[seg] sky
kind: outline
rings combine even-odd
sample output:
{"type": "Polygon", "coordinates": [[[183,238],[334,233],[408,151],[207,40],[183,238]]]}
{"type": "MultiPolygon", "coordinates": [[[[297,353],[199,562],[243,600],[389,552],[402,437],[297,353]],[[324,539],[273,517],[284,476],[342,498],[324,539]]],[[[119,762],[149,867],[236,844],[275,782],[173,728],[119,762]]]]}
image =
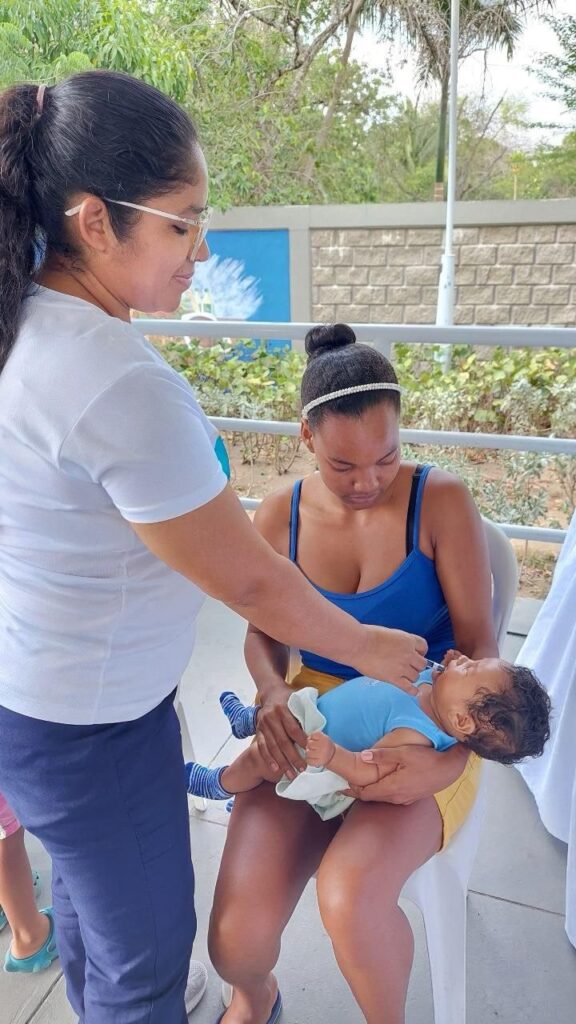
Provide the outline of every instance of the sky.
{"type": "MultiPolygon", "coordinates": [[[[564,130],[576,127],[576,114],[565,111],[562,106],[543,95],[543,85],[528,69],[535,64],[536,57],[541,54],[560,52],[554,31],[539,19],[532,18],[519,41],[511,61],[507,61],[503,51],[489,51],[485,91],[488,97],[496,101],[504,94],[509,98],[521,98],[529,103],[528,117],[533,122],[561,124],[562,128],[557,131],[550,129],[533,129],[527,134],[531,143],[545,140],[558,141],[564,130]]],[[[483,55],[477,55],[462,63],[459,72],[459,92],[478,94],[484,68],[483,55]]],[[[354,53],[355,57],[375,67],[382,67],[382,47],[387,46],[368,32],[356,41],[354,53]]],[[[414,63],[407,55],[403,66],[394,65],[394,83],[399,92],[416,98],[416,87],[414,83],[414,63]]],[[[576,0],[559,0],[555,9],[555,15],[569,14],[576,15],[576,0]]]]}

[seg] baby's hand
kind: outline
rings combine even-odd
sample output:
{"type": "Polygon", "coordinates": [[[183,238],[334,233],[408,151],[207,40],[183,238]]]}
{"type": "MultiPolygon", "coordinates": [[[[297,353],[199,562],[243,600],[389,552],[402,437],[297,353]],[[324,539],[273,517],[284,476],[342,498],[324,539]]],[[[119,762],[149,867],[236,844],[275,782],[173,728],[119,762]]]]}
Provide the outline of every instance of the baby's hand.
{"type": "Polygon", "coordinates": [[[315,767],[324,767],[329,763],[333,756],[335,751],[335,744],[326,734],[316,731],[308,736],[306,748],[306,758],[308,765],[315,767]]]}

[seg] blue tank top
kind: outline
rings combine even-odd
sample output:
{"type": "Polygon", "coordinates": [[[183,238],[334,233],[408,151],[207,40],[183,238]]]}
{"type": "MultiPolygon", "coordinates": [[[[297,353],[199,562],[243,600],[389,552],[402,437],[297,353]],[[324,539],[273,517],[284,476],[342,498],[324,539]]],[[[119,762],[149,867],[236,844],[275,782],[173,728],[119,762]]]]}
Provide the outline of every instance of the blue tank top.
{"type": "MultiPolygon", "coordinates": [[[[432,466],[418,466],[413,477],[407,521],[407,556],[391,576],[375,588],[357,593],[347,594],[336,593],[314,585],[321,594],[338,607],[349,613],[361,623],[401,629],[424,637],[428,643],[428,657],[440,662],[446,651],[454,645],[453,629],[444,595],[436,571],[434,560],[426,556],[419,548],[419,536],[422,501],[427,476],[432,466]]],[[[303,665],[314,670],[347,679],[353,678],[359,674],[355,667],[340,664],[307,651],[300,650],[303,665]]],[[[299,509],[302,480],[296,482],[292,496],[290,518],[290,559],[297,564],[297,552],[299,509]]]]}

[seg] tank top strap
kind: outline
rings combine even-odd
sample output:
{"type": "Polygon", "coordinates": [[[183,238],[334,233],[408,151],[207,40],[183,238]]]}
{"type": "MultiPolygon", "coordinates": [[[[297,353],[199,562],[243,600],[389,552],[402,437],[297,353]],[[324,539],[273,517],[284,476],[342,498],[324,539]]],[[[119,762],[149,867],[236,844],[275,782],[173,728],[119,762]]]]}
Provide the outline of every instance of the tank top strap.
{"type": "Polygon", "coordinates": [[[419,546],[419,539],[421,510],[425,484],[426,479],[432,467],[432,464],[418,465],[413,475],[408,510],[406,525],[406,557],[410,554],[412,550],[417,550],[419,546]]]}
{"type": "Polygon", "coordinates": [[[298,525],[299,523],[299,505],[303,480],[301,479],[295,482],[291,499],[289,527],[289,557],[292,562],[296,562],[297,558],[298,525]]]}

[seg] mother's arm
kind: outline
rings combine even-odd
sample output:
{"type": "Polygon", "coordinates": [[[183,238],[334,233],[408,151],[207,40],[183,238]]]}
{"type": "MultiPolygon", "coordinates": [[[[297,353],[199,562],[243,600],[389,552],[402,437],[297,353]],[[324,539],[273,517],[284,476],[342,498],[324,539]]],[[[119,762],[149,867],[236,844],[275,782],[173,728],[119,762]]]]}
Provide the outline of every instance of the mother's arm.
{"type": "MultiPolygon", "coordinates": [[[[491,580],[488,552],[484,529],[479,512],[466,486],[458,478],[435,468],[428,476],[424,496],[420,545],[433,554],[437,572],[446,600],[454,631],[455,646],[463,653],[474,659],[497,656],[498,650],[492,619],[491,580]]],[[[460,743],[441,753],[428,748],[407,746],[365,752],[365,756],[374,760],[381,775],[380,781],[354,793],[361,800],[408,804],[438,792],[455,782],[464,769],[470,753],[460,743]]]]}
{"type": "Polygon", "coordinates": [[[456,781],[465,768],[470,752],[459,743],[442,753],[424,746],[408,745],[387,748],[383,747],[362,752],[362,759],[375,764],[378,770],[379,781],[363,788],[354,788],[348,791],[360,800],[369,802],[373,801],[388,802],[398,804],[411,804],[422,798],[429,797],[446,788],[456,781]]]}
{"type": "MultiPolygon", "coordinates": [[[[292,691],[287,682],[290,660],[290,648],[249,623],[244,646],[245,661],[255,683],[261,706],[257,721],[256,741],[261,754],[273,771],[279,768],[290,778],[306,768],[306,762],[297,745],[304,749],[306,742],[306,736],[297,720],[288,709],[287,702],[292,691]]],[[[292,485],[268,496],[257,509],[253,522],[258,531],[278,553],[288,558],[289,552],[289,525],[292,485]]]]}
{"type": "Polygon", "coordinates": [[[432,470],[427,482],[423,510],[423,529],[432,548],[437,572],[447,604],[454,631],[455,647],[473,659],[498,656],[498,651],[492,616],[491,581],[488,551],[484,528],[479,512],[466,486],[458,478],[439,470],[432,470]]]}

